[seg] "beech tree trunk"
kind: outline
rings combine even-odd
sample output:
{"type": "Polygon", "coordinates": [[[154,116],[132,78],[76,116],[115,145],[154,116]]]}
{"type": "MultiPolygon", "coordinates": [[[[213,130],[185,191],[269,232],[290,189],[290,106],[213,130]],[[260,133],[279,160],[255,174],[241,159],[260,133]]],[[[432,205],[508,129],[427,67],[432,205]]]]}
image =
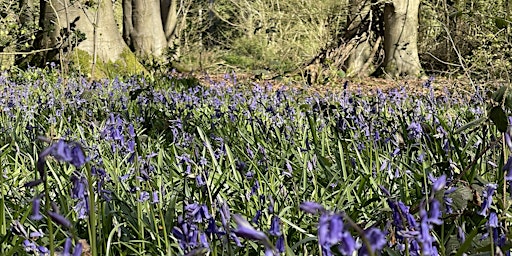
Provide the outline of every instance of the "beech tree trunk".
{"type": "Polygon", "coordinates": [[[127,47],[122,38],[119,32],[114,16],[112,1],[108,0],[99,0],[99,5],[95,10],[84,8],[86,6],[85,1],[53,0],[50,1],[40,0],[40,24],[44,31],[40,43],[40,48],[57,48],[61,50],[68,51],[75,48],[82,50],[104,61],[110,61],[114,62],[120,58],[122,53],[127,47]]]}
{"type": "Polygon", "coordinates": [[[361,77],[368,76],[371,72],[365,67],[365,63],[369,60],[371,53],[371,46],[370,42],[372,37],[372,32],[369,26],[368,21],[371,8],[369,0],[350,0],[349,2],[351,10],[351,14],[348,18],[348,25],[347,32],[349,33],[352,40],[353,48],[345,63],[346,69],[346,75],[349,77],[361,77]]]}
{"type": "Polygon", "coordinates": [[[160,8],[160,2],[153,0],[132,0],[132,15],[131,15],[133,27],[130,36],[132,45],[136,55],[144,58],[153,57],[158,58],[162,56],[167,45],[167,42],[164,31],[160,8]]]}
{"type": "Polygon", "coordinates": [[[383,66],[386,73],[393,77],[402,76],[419,76],[422,70],[419,59],[417,46],[418,30],[418,16],[420,0],[394,0],[385,4],[384,13],[384,23],[385,27],[384,38],[384,45],[385,57],[383,66]]]}
{"type": "Polygon", "coordinates": [[[178,0],[162,0],[158,1],[152,0],[123,0],[123,37],[138,57],[161,60],[165,59],[164,53],[167,48],[174,46],[174,42],[178,20],[178,0]]]}

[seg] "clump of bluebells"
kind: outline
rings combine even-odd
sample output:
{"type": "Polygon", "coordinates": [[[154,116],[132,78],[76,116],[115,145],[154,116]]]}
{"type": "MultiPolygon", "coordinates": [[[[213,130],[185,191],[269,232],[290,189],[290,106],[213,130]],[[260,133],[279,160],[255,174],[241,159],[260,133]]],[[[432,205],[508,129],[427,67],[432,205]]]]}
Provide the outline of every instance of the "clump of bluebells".
{"type": "MultiPolygon", "coordinates": [[[[10,167],[32,160],[19,152],[30,152],[35,137],[40,134],[56,134],[69,138],[81,137],[80,144],[59,139],[42,151],[36,164],[38,178],[27,183],[24,196],[14,191],[2,199],[8,209],[19,209],[5,198],[27,197],[26,215],[20,210],[11,211],[30,217],[11,220],[9,214],[5,219],[20,243],[7,246],[35,254],[47,254],[55,251],[80,254],[83,238],[101,254],[202,255],[240,255],[251,254],[282,255],[289,251],[299,254],[322,255],[378,255],[382,254],[443,255],[506,250],[509,226],[508,193],[498,188],[512,187],[512,161],[498,144],[500,136],[489,124],[484,92],[473,95],[466,101],[445,90],[440,97],[432,77],[425,84],[429,94],[418,97],[411,95],[403,88],[379,90],[372,97],[345,82],[342,92],[321,93],[297,86],[277,86],[271,82],[242,84],[233,72],[218,80],[205,78],[206,86],[181,81],[186,77],[171,72],[168,77],[152,81],[139,77],[88,82],[87,78],[62,78],[43,72],[33,74],[37,81],[0,75],[0,142],[13,146],[0,146],[2,164],[7,163],[0,179],[7,184],[14,184],[10,167]],[[469,248],[448,248],[454,238],[461,244],[468,240],[469,248]],[[476,120],[483,120],[483,129],[463,129],[476,120]],[[89,159],[80,145],[95,145],[87,147],[89,159]],[[468,235],[473,227],[480,233],[468,235]],[[90,219],[98,214],[102,222],[90,219]],[[52,158],[61,164],[47,161],[52,158]]],[[[504,143],[512,148],[510,127],[504,135],[504,143]]],[[[21,168],[24,183],[33,168],[21,168]]],[[[0,239],[5,234],[0,224],[0,239]]]]}
{"type": "Polygon", "coordinates": [[[89,202],[88,180],[79,171],[82,166],[86,163],[87,159],[81,145],[75,142],[67,142],[63,140],[59,140],[45,149],[39,154],[36,168],[39,174],[39,179],[27,183],[24,187],[33,188],[44,183],[44,194],[35,195],[32,201],[32,213],[29,218],[34,222],[36,226],[44,220],[46,215],[47,236],[49,236],[49,250],[46,246],[37,244],[37,239],[43,237],[45,233],[40,228],[38,231],[27,233],[24,226],[17,220],[12,228],[14,233],[24,238],[23,245],[25,251],[40,255],[52,255],[56,254],[54,237],[56,234],[52,227],[55,222],[67,235],[62,249],[59,253],[62,255],[71,255],[72,245],[72,241],[75,240],[75,246],[72,255],[82,255],[82,244],[78,242],[78,238],[72,223],[68,218],[61,214],[59,209],[54,201],[49,202],[51,199],[48,182],[48,175],[45,166],[49,155],[60,162],[68,163],[74,166],[76,170],[71,176],[72,187],[71,192],[71,198],[77,200],[76,204],[73,208],[79,219],[88,218],[91,207],[89,202]],[[43,199],[45,202],[45,210],[41,213],[41,205],[43,199]]]}
{"type": "Polygon", "coordinates": [[[386,234],[380,229],[375,227],[371,227],[363,231],[360,227],[355,224],[344,212],[334,212],[328,211],[321,205],[315,202],[305,202],[300,205],[300,209],[307,213],[315,215],[320,215],[318,225],[318,241],[322,250],[322,255],[334,255],[332,251],[334,247],[335,250],[343,255],[352,255],[357,252],[357,255],[375,255],[383,249],[386,244],[386,234]],[[351,229],[356,231],[360,237],[359,241],[351,234],[351,229]]]}

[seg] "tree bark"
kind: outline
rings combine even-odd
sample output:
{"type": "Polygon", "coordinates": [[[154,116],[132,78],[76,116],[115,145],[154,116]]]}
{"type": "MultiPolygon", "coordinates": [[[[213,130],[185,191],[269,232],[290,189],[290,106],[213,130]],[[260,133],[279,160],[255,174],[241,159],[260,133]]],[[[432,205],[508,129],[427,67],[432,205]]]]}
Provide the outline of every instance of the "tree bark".
{"type": "Polygon", "coordinates": [[[137,56],[144,58],[152,57],[157,58],[163,57],[164,51],[167,45],[166,37],[164,31],[160,8],[160,2],[153,0],[132,0],[132,19],[133,29],[131,32],[131,44],[137,56]]]}
{"type": "Polygon", "coordinates": [[[76,48],[85,51],[91,55],[96,54],[96,56],[104,61],[115,61],[119,59],[121,54],[127,47],[122,38],[118,30],[114,17],[112,1],[108,0],[100,0],[99,5],[95,12],[88,9],[83,1],[56,0],[47,1],[39,0],[46,3],[41,4],[44,8],[41,14],[43,18],[42,22],[44,30],[43,45],[47,48],[53,47],[68,50],[76,48]],[[83,41],[79,40],[79,34],[84,35],[83,41]]]}
{"type": "Polygon", "coordinates": [[[395,0],[385,4],[384,13],[384,24],[385,28],[384,37],[384,45],[385,57],[383,65],[386,73],[393,77],[402,76],[419,76],[422,70],[419,59],[417,46],[418,30],[418,16],[420,0],[395,0]]]}
{"type": "Polygon", "coordinates": [[[347,77],[363,77],[367,76],[371,73],[368,68],[364,68],[370,57],[371,49],[372,48],[370,43],[372,36],[372,32],[369,26],[368,21],[371,9],[370,1],[366,0],[350,0],[349,2],[351,10],[351,15],[348,16],[348,22],[347,35],[350,35],[352,40],[353,48],[345,63],[347,77]]]}

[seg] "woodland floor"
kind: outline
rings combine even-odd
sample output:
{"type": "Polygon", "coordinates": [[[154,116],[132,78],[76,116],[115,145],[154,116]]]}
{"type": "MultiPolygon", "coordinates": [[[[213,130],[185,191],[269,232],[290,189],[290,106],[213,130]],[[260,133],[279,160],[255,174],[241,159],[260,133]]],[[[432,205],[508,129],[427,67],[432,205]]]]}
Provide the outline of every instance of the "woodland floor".
{"type": "MultiPolygon", "coordinates": [[[[237,83],[262,85],[271,84],[273,89],[283,88],[298,88],[308,90],[314,94],[326,95],[339,92],[343,90],[343,85],[348,81],[348,91],[360,93],[364,95],[373,95],[377,93],[379,89],[383,92],[388,92],[392,90],[398,90],[405,89],[408,95],[425,95],[429,93],[429,89],[425,84],[429,78],[415,79],[407,79],[395,80],[371,77],[362,79],[342,79],[331,81],[324,83],[305,86],[305,83],[300,81],[286,81],[282,79],[257,79],[251,75],[237,74],[237,83]]],[[[498,81],[477,82],[466,79],[452,79],[441,77],[435,77],[432,84],[434,91],[436,97],[447,94],[453,97],[470,97],[475,91],[476,86],[493,90],[504,84],[504,82],[498,81]]],[[[225,74],[211,75],[202,75],[195,76],[205,85],[211,84],[207,80],[218,82],[225,81],[227,86],[231,85],[225,77],[225,74]]]]}

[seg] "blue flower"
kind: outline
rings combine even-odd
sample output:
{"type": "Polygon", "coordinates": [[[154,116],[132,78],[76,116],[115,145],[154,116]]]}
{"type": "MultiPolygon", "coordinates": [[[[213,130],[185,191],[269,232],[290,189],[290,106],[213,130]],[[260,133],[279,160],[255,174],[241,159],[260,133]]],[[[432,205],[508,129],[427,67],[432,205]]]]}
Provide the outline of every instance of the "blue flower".
{"type": "Polygon", "coordinates": [[[279,253],[283,253],[285,250],[284,236],[282,235],[277,239],[276,244],[276,246],[275,246],[277,250],[279,253]]]}
{"type": "Polygon", "coordinates": [[[307,201],[302,203],[301,202],[300,209],[303,211],[312,214],[316,214],[320,212],[324,212],[325,210],[325,209],[322,205],[315,202],[311,202],[307,201]]]}
{"type": "Polygon", "coordinates": [[[489,209],[492,203],[493,195],[496,189],[497,189],[497,185],[492,183],[486,185],[484,190],[483,193],[483,202],[481,206],[481,210],[478,213],[478,214],[483,216],[487,216],[488,209],[489,209]]]}
{"type": "Polygon", "coordinates": [[[432,190],[435,192],[439,191],[444,188],[444,187],[446,184],[446,179],[447,177],[444,173],[443,175],[433,181],[432,190]]]}
{"type": "Polygon", "coordinates": [[[71,222],[68,220],[63,216],[55,212],[51,212],[52,211],[48,212],[48,214],[53,221],[62,226],[67,228],[71,227],[71,222]]]}
{"type": "Polygon", "coordinates": [[[37,197],[33,199],[32,204],[32,214],[30,217],[31,220],[36,220],[34,221],[40,220],[44,217],[40,214],[40,207],[41,199],[38,197],[37,197]]]}
{"type": "Polygon", "coordinates": [[[239,215],[236,214],[232,216],[237,224],[237,228],[234,232],[236,235],[247,239],[261,241],[268,240],[267,236],[262,232],[255,229],[244,218],[239,215]]]}
{"type": "Polygon", "coordinates": [[[274,216],[272,219],[271,224],[270,231],[269,229],[269,234],[273,236],[279,236],[281,235],[280,226],[280,220],[278,216],[274,216]]]}
{"type": "Polygon", "coordinates": [[[408,137],[411,139],[418,139],[422,137],[423,132],[422,128],[420,124],[416,122],[411,122],[407,129],[408,131],[408,137]]]}
{"type": "MultiPolygon", "coordinates": [[[[379,251],[383,249],[387,242],[385,237],[385,233],[380,230],[381,229],[375,228],[371,228],[365,231],[365,236],[371,248],[370,248],[374,253],[379,251]]],[[[370,255],[368,252],[368,247],[363,245],[360,250],[359,249],[358,255],[370,255]]]]}

